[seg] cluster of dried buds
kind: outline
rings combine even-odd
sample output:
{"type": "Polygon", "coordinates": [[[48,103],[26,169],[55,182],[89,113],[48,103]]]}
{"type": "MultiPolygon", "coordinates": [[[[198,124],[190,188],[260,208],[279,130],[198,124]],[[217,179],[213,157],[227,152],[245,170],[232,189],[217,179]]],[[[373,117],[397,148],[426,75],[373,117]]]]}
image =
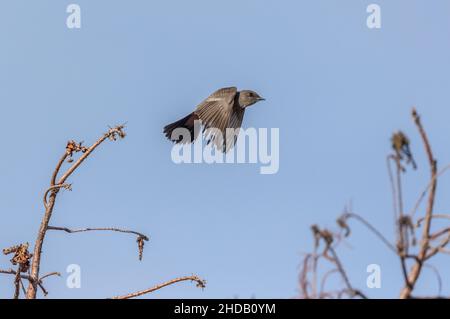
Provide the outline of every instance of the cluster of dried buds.
{"type": "Polygon", "coordinates": [[[10,260],[13,265],[19,265],[19,271],[22,272],[27,272],[30,266],[30,259],[32,258],[32,254],[28,252],[29,243],[24,243],[26,244],[22,244],[3,249],[3,254],[8,255],[12,253],[14,253],[14,257],[10,260]]]}
{"type": "Polygon", "coordinates": [[[80,142],[78,143],[72,140],[69,140],[66,147],[66,153],[68,157],[68,161],[69,163],[73,161],[73,159],[72,158],[74,153],[80,152],[84,153],[89,149],[81,144],[84,142],[80,142]]]}
{"type": "Polygon", "coordinates": [[[141,235],[139,236],[138,236],[137,240],[136,240],[138,244],[139,255],[139,259],[140,261],[142,260],[144,247],[145,241],[147,241],[149,240],[148,237],[141,235]]]}
{"type": "Polygon", "coordinates": [[[108,138],[113,141],[116,141],[118,137],[119,138],[125,138],[126,134],[124,130],[123,130],[125,126],[124,125],[120,125],[113,128],[109,128],[111,129],[106,133],[107,138],[108,138]]]}

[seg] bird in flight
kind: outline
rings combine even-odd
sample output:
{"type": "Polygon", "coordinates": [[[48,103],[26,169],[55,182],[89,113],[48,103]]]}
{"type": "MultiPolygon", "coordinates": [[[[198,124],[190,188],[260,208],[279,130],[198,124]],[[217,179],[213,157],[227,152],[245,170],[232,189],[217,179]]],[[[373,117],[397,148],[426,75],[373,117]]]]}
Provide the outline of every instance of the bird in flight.
{"type": "Polygon", "coordinates": [[[241,126],[246,108],[264,99],[254,91],[250,90],[244,90],[238,91],[236,87],[228,87],[217,90],[197,106],[193,112],[181,119],[164,127],[163,132],[168,139],[176,143],[191,143],[195,141],[199,134],[200,130],[200,126],[203,126],[202,134],[204,134],[208,144],[212,142],[218,149],[225,153],[235,145],[239,130],[241,126]],[[182,137],[176,129],[183,129],[189,131],[190,136],[189,140],[182,137]],[[227,129],[233,129],[236,133],[230,136],[227,129]]]}

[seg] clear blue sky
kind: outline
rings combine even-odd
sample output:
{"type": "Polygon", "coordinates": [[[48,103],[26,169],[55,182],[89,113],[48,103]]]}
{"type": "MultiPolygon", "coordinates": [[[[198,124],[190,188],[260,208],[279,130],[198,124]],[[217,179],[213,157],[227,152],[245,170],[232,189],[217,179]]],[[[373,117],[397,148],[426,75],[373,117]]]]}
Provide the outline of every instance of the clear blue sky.
{"type": "MultiPolygon", "coordinates": [[[[420,170],[407,174],[405,192],[407,209],[425,185],[428,173],[421,145],[409,114],[412,105],[418,107],[441,165],[450,161],[449,135],[450,99],[450,3],[446,1],[377,1],[382,10],[382,29],[370,31],[366,25],[366,7],[373,1],[197,1],[13,1],[2,1],[0,8],[0,105],[1,109],[0,204],[0,247],[34,241],[43,212],[42,195],[68,138],[92,143],[109,125],[127,122],[127,139],[116,143],[106,143],[72,176],[73,192],[60,193],[51,224],[70,227],[122,226],[149,234],[152,240],[146,244],[143,262],[138,262],[135,238],[120,234],[81,234],[49,233],[44,245],[41,272],[62,271],[64,278],[48,278],[46,285],[52,298],[106,297],[148,287],[171,278],[195,273],[209,281],[203,291],[186,282],[157,292],[152,297],[212,298],[217,297],[270,297],[289,298],[298,295],[297,277],[302,253],[313,246],[309,226],[315,222],[331,228],[346,203],[352,200],[354,209],[393,239],[391,197],[385,163],[390,134],[401,127],[410,137],[420,170]],[[259,164],[221,165],[174,165],[170,158],[171,145],[162,135],[162,126],[186,114],[215,89],[231,85],[255,90],[268,99],[248,111],[243,126],[280,128],[280,171],[274,175],[259,175],[259,164]],[[82,29],[66,29],[66,6],[71,2],[81,5],[82,29]],[[67,289],[65,268],[74,262],[82,267],[82,289],[67,289]]],[[[361,227],[354,227],[351,245],[340,250],[354,286],[365,289],[366,265],[377,262],[382,268],[382,289],[364,290],[372,297],[397,297],[401,284],[401,273],[397,259],[361,227]]],[[[437,211],[448,212],[450,204],[445,195],[450,191],[450,177],[439,182],[437,211]]],[[[428,268],[417,289],[424,294],[437,292],[437,281],[428,268]]],[[[0,297],[12,296],[12,277],[1,276],[0,297]]],[[[448,257],[440,257],[434,265],[446,270],[450,266],[448,257]]],[[[450,291],[448,271],[442,274],[447,295],[450,291]]],[[[0,268],[9,268],[9,257],[0,256],[0,268]]]]}

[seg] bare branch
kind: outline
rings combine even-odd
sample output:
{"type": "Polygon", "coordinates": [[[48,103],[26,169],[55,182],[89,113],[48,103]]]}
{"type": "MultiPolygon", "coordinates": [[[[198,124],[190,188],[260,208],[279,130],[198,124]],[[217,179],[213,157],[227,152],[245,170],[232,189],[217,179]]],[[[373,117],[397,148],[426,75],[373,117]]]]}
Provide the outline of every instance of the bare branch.
{"type": "Polygon", "coordinates": [[[430,264],[425,263],[424,266],[426,268],[428,268],[432,270],[436,277],[438,284],[438,294],[436,295],[441,295],[442,289],[442,279],[440,274],[437,268],[434,266],[430,264]]]}
{"type": "MultiPolygon", "coordinates": [[[[38,281],[38,285],[46,296],[48,293],[44,287],[43,284],[43,280],[48,277],[53,276],[61,276],[59,272],[51,272],[41,277],[38,281]]],[[[25,296],[27,293],[24,286],[22,279],[29,280],[27,281],[32,281],[32,280],[31,276],[24,274],[20,274],[19,281],[23,292],[25,296]]],[[[4,270],[0,269],[0,274],[5,274],[12,275],[16,276],[15,281],[17,280],[17,272],[12,269],[6,270],[4,270]]],[[[15,296],[17,293],[17,285],[16,287],[15,285],[16,289],[15,296]]]]}
{"type": "Polygon", "coordinates": [[[112,231],[133,234],[143,238],[144,240],[148,241],[149,239],[147,236],[141,233],[135,231],[117,228],[110,227],[96,228],[89,228],[75,229],[71,229],[64,227],[62,227],[48,226],[48,230],[58,230],[63,231],[69,233],[76,233],[92,231],[112,231]]]}
{"type": "MultiPolygon", "coordinates": [[[[70,153],[67,149],[67,147],[66,146],[66,151],[61,158],[57,164],[52,176],[50,184],[51,186],[55,186],[57,177],[61,168],[63,164],[66,160],[70,153]]],[[[69,145],[70,141],[68,144],[69,145]]]]}
{"type": "Polygon", "coordinates": [[[447,237],[445,237],[437,247],[433,247],[435,248],[430,247],[431,249],[428,253],[423,259],[424,260],[426,260],[432,257],[443,250],[450,242],[450,233],[448,233],[447,237]]]}
{"type": "Polygon", "coordinates": [[[400,294],[400,298],[404,299],[410,297],[423,266],[425,259],[429,258],[428,250],[429,248],[430,232],[437,184],[437,162],[434,157],[432,151],[427,135],[421,123],[420,118],[414,107],[412,111],[412,116],[423,142],[428,159],[430,168],[430,189],[428,195],[428,199],[424,221],[424,226],[419,251],[417,255],[418,259],[413,266],[409,273],[407,282],[400,294]]]}
{"type": "Polygon", "coordinates": [[[443,229],[442,229],[434,233],[429,236],[430,240],[434,240],[445,234],[450,233],[450,227],[448,227],[443,229]]]}
{"type": "Polygon", "coordinates": [[[450,164],[449,164],[442,169],[435,175],[432,177],[430,181],[426,187],[422,192],[415,204],[409,215],[413,218],[421,203],[428,191],[430,189],[437,178],[440,177],[446,172],[450,169],[450,164]]]}
{"type": "Polygon", "coordinates": [[[124,138],[126,133],[123,130],[125,125],[120,125],[112,128],[99,139],[90,147],[84,150],[81,150],[84,154],[67,170],[59,180],[58,184],[64,184],[67,179],[82,163],[97,147],[107,139],[115,141],[117,137],[124,138]]]}
{"type": "Polygon", "coordinates": [[[44,207],[46,208],[48,204],[47,203],[47,197],[49,193],[50,192],[59,189],[63,188],[67,190],[72,190],[71,185],[72,184],[57,184],[59,185],[54,185],[48,188],[44,194],[43,199],[44,207]]]}
{"type": "Polygon", "coordinates": [[[138,247],[139,253],[139,260],[142,260],[144,244],[144,241],[148,241],[149,239],[147,236],[141,233],[135,231],[117,228],[92,228],[74,229],[70,229],[65,227],[61,227],[49,226],[46,228],[49,230],[58,230],[63,231],[69,233],[76,233],[92,231],[109,231],[126,233],[133,234],[137,236],[138,247]]]}
{"type": "Polygon", "coordinates": [[[353,288],[342,264],[334,248],[330,246],[329,249],[331,253],[338,272],[340,273],[347,287],[347,289],[350,293],[350,296],[359,296],[364,299],[367,299],[367,296],[360,291],[356,289],[353,288]]]}
{"type": "MultiPolygon", "coordinates": [[[[450,219],[450,215],[440,214],[433,214],[432,217],[434,219],[450,219]]],[[[419,218],[416,223],[416,227],[420,227],[422,222],[425,220],[425,217],[421,217],[423,218],[419,218]]]]}
{"type": "Polygon", "coordinates": [[[325,292],[325,286],[328,279],[332,274],[340,272],[336,269],[332,269],[328,271],[327,271],[322,278],[321,283],[320,294],[320,298],[328,293],[325,292]]]}
{"type": "MultiPolygon", "coordinates": [[[[5,269],[0,269],[0,274],[16,275],[16,271],[12,269],[4,270],[5,269]]],[[[62,275],[58,272],[52,272],[42,276],[39,280],[41,281],[46,278],[52,276],[60,276],[62,275]]],[[[30,280],[31,280],[31,276],[25,274],[21,274],[21,279],[30,280]]]]}
{"type": "Polygon", "coordinates": [[[200,288],[205,288],[206,284],[206,281],[198,277],[199,276],[191,275],[193,276],[180,277],[155,286],[151,288],[121,296],[117,296],[110,299],[128,299],[133,298],[153,292],[167,286],[172,285],[179,282],[186,281],[192,281],[196,282],[196,286],[200,288]]]}
{"type": "Polygon", "coordinates": [[[47,201],[47,193],[44,199],[45,211],[39,230],[35,244],[30,274],[31,278],[27,293],[27,298],[32,299],[36,298],[36,293],[39,282],[38,282],[42,248],[44,240],[52,214],[59,188],[62,187],[67,179],[95,149],[107,139],[114,140],[118,138],[124,138],[125,134],[123,130],[124,126],[120,125],[110,129],[89,148],[82,146],[82,143],[75,143],[73,140],[68,142],[65,152],[59,160],[53,173],[50,184],[51,191],[47,201]],[[62,176],[57,183],[56,181],[63,163],[67,160],[72,163],[72,156],[74,152],[81,152],[83,153],[62,176]]]}
{"type": "Polygon", "coordinates": [[[15,286],[15,290],[14,294],[13,299],[17,299],[19,298],[20,288],[20,277],[21,279],[20,270],[20,264],[17,268],[15,276],[14,284],[15,286]]]}
{"type": "Polygon", "coordinates": [[[49,273],[41,277],[40,277],[39,281],[41,281],[51,276],[56,276],[60,277],[62,275],[58,272],[52,272],[50,273],[49,273]]]}
{"type": "Polygon", "coordinates": [[[355,213],[353,213],[347,212],[349,213],[345,213],[340,217],[342,218],[346,220],[346,219],[353,218],[359,221],[378,237],[388,248],[396,254],[397,254],[397,250],[395,246],[377,229],[369,222],[361,216],[355,213]]]}

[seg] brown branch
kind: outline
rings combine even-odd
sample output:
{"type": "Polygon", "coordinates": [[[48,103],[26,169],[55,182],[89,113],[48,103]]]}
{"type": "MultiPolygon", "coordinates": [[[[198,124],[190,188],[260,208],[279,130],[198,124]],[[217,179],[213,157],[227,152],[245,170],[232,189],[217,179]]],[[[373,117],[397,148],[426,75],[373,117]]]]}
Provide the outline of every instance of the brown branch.
{"type": "MultiPolygon", "coordinates": [[[[61,276],[59,272],[51,272],[39,278],[37,286],[38,285],[39,286],[44,294],[45,295],[49,294],[48,293],[44,287],[43,284],[43,280],[48,277],[53,276],[61,276]]],[[[20,274],[19,281],[23,292],[25,296],[27,292],[25,289],[22,279],[29,280],[27,281],[32,281],[32,280],[31,276],[24,274],[20,274]]],[[[17,273],[14,269],[4,270],[0,269],[0,274],[4,274],[13,275],[15,276],[15,280],[17,280],[17,273]]],[[[15,286],[16,288],[15,297],[17,293],[17,286],[15,286]]]]}
{"type": "Polygon", "coordinates": [[[407,233],[405,233],[404,226],[402,222],[404,214],[403,209],[403,200],[402,191],[401,174],[403,170],[401,163],[401,158],[397,149],[396,155],[392,155],[388,157],[388,171],[392,187],[394,199],[394,206],[397,206],[394,211],[395,221],[395,226],[397,237],[397,248],[395,249],[396,253],[400,259],[402,273],[406,285],[410,286],[409,282],[405,255],[409,254],[408,253],[409,241],[406,237],[407,233]],[[392,174],[391,168],[389,162],[390,158],[394,161],[396,165],[396,180],[394,181],[392,174]]]}
{"type": "Polygon", "coordinates": [[[22,278],[19,278],[20,284],[22,291],[23,295],[26,296],[26,289],[22,280],[22,278]]]}
{"type": "Polygon", "coordinates": [[[432,177],[430,181],[417,200],[414,206],[409,215],[413,218],[421,203],[428,191],[430,189],[437,178],[440,177],[446,172],[450,169],[450,164],[449,164],[439,171],[436,175],[432,177]]]}
{"type": "Polygon", "coordinates": [[[97,147],[107,139],[116,140],[117,136],[121,138],[125,138],[125,134],[123,130],[124,126],[120,124],[119,126],[112,128],[99,139],[90,147],[86,150],[80,158],[67,170],[59,180],[58,184],[64,184],[67,179],[82,163],[97,147]]]}
{"type": "Polygon", "coordinates": [[[392,199],[394,216],[394,229],[396,234],[398,234],[397,223],[399,219],[398,209],[397,200],[397,190],[396,188],[392,170],[390,162],[393,157],[392,155],[388,155],[386,160],[389,179],[391,187],[392,193],[393,198],[392,199]]]}
{"type": "Polygon", "coordinates": [[[58,272],[53,272],[49,273],[39,278],[39,281],[41,281],[51,276],[56,276],[60,277],[62,275],[58,272]]]}
{"type": "Polygon", "coordinates": [[[442,289],[442,279],[440,274],[437,268],[434,266],[430,264],[424,263],[424,265],[423,267],[431,269],[435,275],[437,280],[438,286],[438,294],[436,295],[441,295],[442,289]]]}
{"type": "Polygon", "coordinates": [[[137,297],[146,294],[151,293],[164,287],[175,284],[176,283],[184,281],[194,281],[198,284],[195,285],[200,288],[204,288],[206,285],[206,281],[202,279],[197,276],[193,275],[194,276],[189,276],[177,278],[166,282],[155,286],[151,288],[121,296],[117,296],[110,299],[128,299],[137,297]]]}
{"type": "MultiPolygon", "coordinates": [[[[107,139],[114,140],[118,137],[122,138],[126,136],[123,130],[124,126],[121,125],[111,129],[101,137],[89,148],[84,147],[72,141],[68,143],[65,152],[57,164],[51,178],[50,187],[57,185],[63,185],[67,179],[96,148],[107,139]],[[58,182],[56,182],[59,172],[63,164],[68,158],[71,160],[72,152],[84,152],[78,159],[61,177],[58,182]]],[[[39,280],[38,282],[43,242],[45,237],[52,214],[59,188],[56,188],[51,191],[48,201],[46,196],[45,200],[46,204],[45,211],[39,230],[35,244],[30,274],[31,278],[28,288],[27,293],[27,299],[35,299],[39,280]]]]}
{"type": "Polygon", "coordinates": [[[76,233],[92,231],[109,231],[126,233],[133,234],[137,236],[138,247],[139,253],[139,260],[142,260],[144,244],[144,241],[148,241],[149,239],[147,236],[141,233],[135,231],[122,229],[118,228],[91,228],[75,229],[71,229],[64,227],[47,226],[47,230],[58,230],[63,231],[69,233],[76,233]]]}
{"type": "Polygon", "coordinates": [[[302,292],[305,299],[309,298],[308,288],[309,284],[308,277],[309,267],[309,263],[310,259],[314,256],[311,254],[307,254],[304,258],[303,260],[303,264],[300,273],[299,278],[300,288],[302,292]]]}
{"type": "Polygon", "coordinates": [[[441,236],[446,234],[449,233],[450,235],[450,227],[448,227],[443,229],[442,229],[434,233],[429,236],[430,240],[434,240],[441,236]]]}
{"type": "Polygon", "coordinates": [[[48,295],[48,292],[43,285],[42,282],[38,282],[38,285],[39,287],[42,291],[45,297],[46,296],[48,295]]]}
{"type": "Polygon", "coordinates": [[[335,250],[332,246],[329,246],[329,251],[331,252],[333,260],[337,268],[337,270],[341,275],[344,280],[345,283],[350,296],[359,296],[364,299],[367,299],[367,296],[360,291],[356,289],[353,288],[343,266],[342,265],[335,250]]]}
{"type": "Polygon", "coordinates": [[[450,297],[448,296],[434,296],[430,297],[426,296],[424,297],[410,296],[409,299],[450,299],[450,297]]]}
{"type": "Polygon", "coordinates": [[[319,298],[324,298],[322,297],[327,295],[327,293],[325,291],[325,286],[328,279],[331,275],[337,272],[340,272],[336,269],[332,269],[328,271],[327,271],[322,278],[320,288],[320,293],[319,298]]]}
{"type": "Polygon", "coordinates": [[[419,251],[417,255],[418,259],[411,269],[408,275],[408,281],[405,285],[400,294],[400,298],[405,299],[410,297],[421,272],[424,262],[428,255],[431,224],[433,213],[434,204],[437,185],[437,162],[433,155],[431,147],[426,133],[421,123],[420,118],[414,107],[412,111],[412,116],[421,137],[427,155],[430,168],[430,180],[431,186],[428,194],[428,198],[425,216],[424,220],[424,224],[419,251]]]}
{"type": "Polygon", "coordinates": [[[55,169],[52,175],[51,181],[50,184],[51,186],[55,186],[56,182],[57,176],[63,164],[66,160],[70,153],[67,152],[67,149],[66,151],[61,158],[57,164],[55,169]]]}
{"type": "Polygon", "coordinates": [[[374,233],[387,247],[395,253],[397,253],[397,250],[393,244],[377,229],[369,222],[361,216],[355,213],[344,213],[341,218],[350,219],[348,218],[353,218],[357,220],[367,227],[370,231],[374,233]]]}
{"type": "MultiPolygon", "coordinates": [[[[432,217],[434,219],[438,218],[439,219],[450,219],[450,215],[442,214],[433,214],[432,217]]],[[[419,218],[416,223],[416,227],[420,227],[422,222],[425,220],[425,217],[421,217],[423,218],[419,218]]]]}
{"type": "Polygon", "coordinates": [[[426,260],[432,257],[438,253],[444,250],[444,249],[450,242],[450,232],[441,242],[438,246],[433,248],[432,247],[428,247],[431,248],[431,249],[423,259],[424,260],[426,260]]]}
{"type": "MultiPolygon", "coordinates": [[[[12,269],[4,270],[5,269],[0,269],[0,274],[16,275],[16,271],[12,269]]],[[[21,278],[29,280],[27,279],[31,278],[27,275],[25,275],[21,274],[21,278]]]]}
{"type": "Polygon", "coordinates": [[[48,226],[48,230],[57,230],[64,231],[68,233],[75,233],[91,231],[112,231],[126,233],[134,234],[138,236],[139,237],[143,237],[144,240],[148,241],[149,239],[147,236],[141,233],[135,231],[117,228],[108,227],[100,228],[89,228],[75,229],[71,229],[64,227],[62,227],[48,226]]]}
{"type": "MultiPolygon", "coordinates": [[[[51,272],[39,278],[40,282],[41,281],[46,278],[52,276],[60,276],[62,275],[58,272],[51,272]]],[[[4,270],[5,269],[0,269],[0,274],[4,274],[15,275],[16,273],[16,271],[12,269],[4,270]]],[[[25,274],[21,274],[21,279],[31,280],[31,276],[25,274]]]]}
{"type": "Polygon", "coordinates": [[[69,190],[73,190],[71,188],[71,184],[57,184],[59,185],[54,185],[49,187],[44,194],[43,199],[44,208],[45,206],[46,208],[48,204],[47,201],[48,194],[52,191],[58,190],[62,188],[69,190]]]}
{"type": "Polygon", "coordinates": [[[17,268],[15,276],[14,284],[15,286],[15,290],[14,294],[13,299],[17,299],[19,298],[20,288],[20,281],[21,277],[20,270],[20,264],[17,268]]]}

